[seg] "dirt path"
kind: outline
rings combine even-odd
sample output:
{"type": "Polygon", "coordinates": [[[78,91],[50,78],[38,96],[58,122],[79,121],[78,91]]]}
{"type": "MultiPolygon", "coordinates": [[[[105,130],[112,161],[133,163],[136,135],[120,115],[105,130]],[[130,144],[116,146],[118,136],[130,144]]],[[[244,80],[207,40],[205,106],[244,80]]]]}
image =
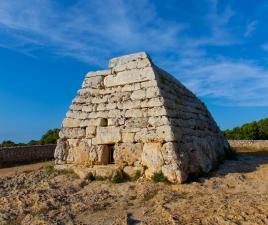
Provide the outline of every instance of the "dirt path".
{"type": "Polygon", "coordinates": [[[77,178],[71,173],[62,174],[50,173],[41,170],[19,174],[8,177],[0,177],[0,224],[8,224],[35,225],[44,224],[48,225],[57,224],[106,225],[113,224],[124,225],[129,224],[168,225],[172,224],[189,225],[234,225],[241,224],[245,225],[268,224],[268,153],[240,153],[237,161],[227,160],[215,171],[210,176],[200,178],[196,182],[180,185],[171,185],[156,183],[142,179],[135,182],[126,182],[119,184],[113,184],[108,181],[94,181],[88,183],[77,178]]]}
{"type": "Polygon", "coordinates": [[[39,170],[43,167],[52,163],[52,161],[47,161],[49,162],[43,162],[30,164],[24,165],[15,166],[6,168],[0,168],[0,177],[9,176],[11,176],[25,172],[27,172],[39,170]]]}

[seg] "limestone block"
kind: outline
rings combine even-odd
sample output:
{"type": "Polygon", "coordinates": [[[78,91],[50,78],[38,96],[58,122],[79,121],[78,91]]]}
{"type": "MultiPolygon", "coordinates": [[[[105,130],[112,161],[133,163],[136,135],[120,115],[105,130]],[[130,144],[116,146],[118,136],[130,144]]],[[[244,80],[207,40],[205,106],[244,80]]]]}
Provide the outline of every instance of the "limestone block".
{"type": "Polygon", "coordinates": [[[134,142],[134,139],[135,133],[131,132],[122,132],[122,142],[126,143],[129,142],[129,143],[134,142]]]}
{"type": "Polygon", "coordinates": [[[107,126],[107,122],[108,123],[106,118],[98,118],[94,119],[90,119],[82,120],[80,124],[80,127],[95,126],[107,126]]]}
{"type": "Polygon", "coordinates": [[[114,94],[108,97],[108,102],[114,102],[116,103],[125,101],[130,100],[130,94],[132,93],[128,92],[120,92],[115,94],[114,94]]]}
{"type": "Polygon", "coordinates": [[[164,108],[166,107],[161,106],[159,107],[155,107],[147,110],[147,115],[150,117],[163,116],[167,116],[168,114],[166,109],[164,108]]]}
{"type": "Polygon", "coordinates": [[[97,127],[96,136],[96,137],[92,139],[92,141],[93,145],[100,144],[111,144],[116,143],[121,141],[121,135],[120,128],[118,127],[111,126],[109,127],[97,127]]]}
{"type": "Polygon", "coordinates": [[[62,127],[67,128],[72,128],[79,127],[80,125],[80,120],[77,119],[65,118],[62,124],[62,127]]]}
{"type": "Polygon", "coordinates": [[[132,118],[143,117],[143,111],[139,109],[130,109],[126,111],[125,116],[127,118],[134,117],[132,118]]]}
{"type": "Polygon", "coordinates": [[[145,89],[142,89],[134,91],[133,92],[130,97],[132,101],[133,100],[137,100],[144,99],[146,95],[145,89]]]}
{"type": "Polygon", "coordinates": [[[95,136],[96,132],[96,126],[90,126],[86,127],[86,137],[89,138],[93,138],[95,136]]]}
{"type": "MultiPolygon", "coordinates": [[[[117,90],[117,88],[106,88],[104,89],[100,89],[99,92],[100,95],[105,95],[114,93],[121,90],[117,90]]],[[[117,87],[120,88],[122,87],[117,87]]]]}
{"type": "Polygon", "coordinates": [[[109,111],[99,111],[97,112],[92,112],[87,114],[87,118],[89,119],[102,118],[107,118],[109,113],[109,111]]]}
{"type": "Polygon", "coordinates": [[[177,142],[168,142],[164,144],[163,145],[161,149],[162,155],[163,153],[163,158],[165,162],[165,164],[170,164],[176,162],[178,162],[178,157],[180,157],[180,150],[179,146],[177,142]]]}
{"type": "Polygon", "coordinates": [[[184,183],[187,179],[187,174],[179,168],[177,164],[173,163],[174,164],[163,165],[161,169],[163,173],[164,176],[170,181],[174,183],[184,183]]]}
{"type": "Polygon", "coordinates": [[[103,87],[103,76],[92,76],[94,77],[90,77],[86,78],[82,86],[84,88],[90,87],[91,88],[99,88],[103,87]]]}
{"type": "Polygon", "coordinates": [[[134,133],[142,131],[141,130],[141,128],[133,127],[125,127],[120,129],[122,129],[122,132],[129,132],[134,133]]]}
{"type": "Polygon", "coordinates": [[[155,79],[155,75],[152,69],[150,67],[150,71],[149,69],[143,70],[134,69],[117,73],[116,76],[110,75],[106,77],[105,76],[104,83],[105,87],[121,86],[122,85],[134,83],[151,80],[155,79]]]}
{"type": "Polygon", "coordinates": [[[67,140],[68,142],[68,146],[69,144],[70,148],[74,148],[78,146],[79,144],[80,139],[69,139],[67,140]]]}
{"type": "Polygon", "coordinates": [[[75,117],[76,113],[72,110],[69,110],[66,114],[67,119],[68,118],[75,119],[75,117]]]}
{"type": "Polygon", "coordinates": [[[140,73],[140,77],[141,81],[148,80],[158,79],[158,74],[154,72],[153,68],[151,67],[147,67],[142,69],[141,69],[140,73]]]}
{"type": "Polygon", "coordinates": [[[73,99],[72,104],[80,104],[89,103],[90,101],[90,99],[86,98],[88,97],[77,95],[79,96],[76,96],[74,100],[73,99]]]}
{"type": "Polygon", "coordinates": [[[164,139],[164,140],[168,142],[171,141],[180,141],[182,138],[182,133],[180,129],[175,127],[167,126],[169,125],[165,125],[156,128],[156,132],[159,137],[164,139]]]}
{"type": "Polygon", "coordinates": [[[75,114],[75,118],[79,119],[80,121],[86,119],[88,115],[88,113],[84,112],[79,112],[79,114],[78,112],[76,116],[75,114]]]}
{"type": "Polygon", "coordinates": [[[110,118],[117,118],[121,116],[124,116],[125,115],[125,111],[123,110],[115,109],[113,110],[109,110],[108,113],[107,117],[110,118]]]}
{"type": "Polygon", "coordinates": [[[106,103],[108,99],[108,97],[109,96],[105,95],[101,97],[95,97],[91,98],[91,101],[93,104],[106,103]]]}
{"type": "Polygon", "coordinates": [[[138,68],[137,67],[138,62],[137,61],[133,61],[128,63],[127,64],[126,66],[128,70],[134,69],[138,68]]]}
{"type": "Polygon", "coordinates": [[[62,128],[61,131],[61,136],[67,138],[82,138],[86,136],[86,133],[84,128],[62,128]]]}
{"type": "Polygon", "coordinates": [[[145,143],[143,147],[142,157],[141,157],[143,165],[148,167],[148,170],[152,173],[161,171],[161,168],[164,163],[163,157],[161,152],[161,148],[162,144],[160,143],[145,143]]]}
{"type": "Polygon", "coordinates": [[[93,105],[85,105],[82,107],[82,111],[85,112],[92,112],[93,110],[93,105]]]}
{"type": "Polygon", "coordinates": [[[112,74],[113,74],[123,71],[127,69],[127,64],[120,64],[112,68],[112,74]]]}
{"type": "Polygon", "coordinates": [[[161,97],[156,97],[158,98],[154,98],[143,100],[141,103],[141,107],[143,108],[148,107],[152,108],[150,107],[157,107],[164,106],[164,99],[161,97]]]}
{"type": "Polygon", "coordinates": [[[137,118],[135,117],[133,118],[128,118],[125,123],[125,127],[128,128],[146,128],[148,125],[148,118],[146,117],[141,117],[137,118]]]}
{"type": "Polygon", "coordinates": [[[111,74],[111,69],[107,69],[109,70],[101,70],[93,72],[88,72],[86,76],[87,78],[97,76],[106,76],[110,74],[111,74]]]}
{"type": "Polygon", "coordinates": [[[83,141],[80,142],[78,147],[76,151],[77,152],[75,158],[76,163],[83,164],[89,163],[89,162],[93,160],[90,157],[90,152],[92,148],[91,147],[87,142],[83,140],[83,141]]]}
{"type": "Polygon", "coordinates": [[[135,136],[134,138],[135,142],[140,142],[144,143],[151,142],[162,142],[166,139],[162,136],[164,135],[160,136],[156,133],[156,130],[149,130],[146,128],[142,128],[140,131],[136,132],[135,136]]]}
{"type": "Polygon", "coordinates": [[[117,106],[117,104],[115,103],[110,103],[104,104],[106,103],[100,103],[99,105],[98,103],[97,110],[98,111],[102,111],[115,109],[117,106]]]}
{"type": "Polygon", "coordinates": [[[170,123],[169,119],[167,118],[169,117],[164,116],[160,116],[158,117],[149,117],[148,122],[149,126],[154,127],[158,127],[164,125],[169,125],[170,123]]]}
{"type": "Polygon", "coordinates": [[[145,81],[140,83],[141,87],[141,88],[156,87],[158,84],[156,80],[155,79],[153,80],[145,81]]]}
{"type": "Polygon", "coordinates": [[[122,87],[121,91],[124,92],[128,92],[141,89],[141,87],[140,83],[134,83],[132,84],[127,84],[122,87]]]}
{"type": "Polygon", "coordinates": [[[158,87],[148,87],[146,90],[146,98],[152,98],[160,96],[160,91],[158,87]]]}
{"type": "Polygon", "coordinates": [[[138,69],[147,67],[151,66],[151,63],[149,59],[147,58],[146,58],[139,60],[137,63],[137,68],[140,68],[138,69]]]}
{"type": "Polygon", "coordinates": [[[77,111],[82,110],[83,105],[79,104],[73,104],[70,106],[70,110],[72,110],[77,111]]]}
{"type": "Polygon", "coordinates": [[[119,165],[127,165],[131,166],[134,165],[135,162],[140,160],[142,152],[143,144],[139,143],[121,143],[115,145],[115,150],[114,155],[115,163],[119,165]]]}
{"type": "Polygon", "coordinates": [[[122,65],[132,61],[135,61],[147,58],[149,58],[149,56],[144,52],[139,52],[141,53],[137,53],[123,56],[111,59],[109,62],[109,67],[112,68],[118,65],[122,65]]]}
{"type": "Polygon", "coordinates": [[[117,103],[118,110],[119,109],[129,109],[140,108],[141,104],[141,101],[139,100],[134,100],[136,101],[128,100],[130,101],[121,102],[117,103]]]}

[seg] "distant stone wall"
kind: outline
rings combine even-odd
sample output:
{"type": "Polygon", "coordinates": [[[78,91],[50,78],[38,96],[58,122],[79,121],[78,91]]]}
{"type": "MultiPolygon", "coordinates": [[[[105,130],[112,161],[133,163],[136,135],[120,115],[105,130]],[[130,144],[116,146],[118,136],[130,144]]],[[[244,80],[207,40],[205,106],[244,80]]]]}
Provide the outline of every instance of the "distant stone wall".
{"type": "Polygon", "coordinates": [[[268,151],[268,140],[228,140],[230,146],[236,150],[243,151],[268,151]]]}
{"type": "Polygon", "coordinates": [[[56,145],[42,145],[38,146],[26,146],[18,147],[0,148],[0,166],[7,165],[7,164],[24,163],[36,161],[39,161],[53,159],[54,155],[54,152],[56,145]]]}

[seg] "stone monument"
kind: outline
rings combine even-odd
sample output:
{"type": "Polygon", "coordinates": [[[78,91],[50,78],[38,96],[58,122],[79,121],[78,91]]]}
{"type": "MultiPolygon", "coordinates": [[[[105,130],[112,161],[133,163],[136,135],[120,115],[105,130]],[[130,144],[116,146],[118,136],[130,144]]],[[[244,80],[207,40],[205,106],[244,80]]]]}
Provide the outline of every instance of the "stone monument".
{"type": "Polygon", "coordinates": [[[192,176],[196,176],[210,171],[225,157],[229,149],[229,145],[205,105],[190,91],[170,74],[154,65],[148,54],[142,52],[111,59],[109,63],[109,70],[105,70],[88,73],[69,110],[62,124],[56,155],[56,162],[66,167],[75,168],[86,168],[96,174],[100,170],[107,168],[118,168],[132,176],[136,171],[140,171],[143,176],[150,177],[160,171],[170,182],[182,183],[192,176]]]}

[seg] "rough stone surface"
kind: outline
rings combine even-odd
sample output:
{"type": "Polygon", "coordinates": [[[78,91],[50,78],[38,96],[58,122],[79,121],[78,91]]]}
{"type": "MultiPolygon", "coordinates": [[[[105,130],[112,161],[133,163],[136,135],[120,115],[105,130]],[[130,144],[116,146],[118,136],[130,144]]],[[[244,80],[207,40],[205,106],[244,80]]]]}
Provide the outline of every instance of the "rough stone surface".
{"type": "Polygon", "coordinates": [[[112,163],[133,175],[135,168],[146,168],[141,170],[144,176],[149,177],[160,171],[172,182],[182,183],[192,176],[196,176],[204,172],[208,172],[216,166],[220,160],[224,158],[229,147],[228,143],[221,134],[220,130],[206,107],[198,98],[171,75],[154,65],[146,53],[143,52],[110,59],[108,70],[93,72],[88,73],[64,120],[60,134],[61,141],[58,145],[57,163],[64,163],[74,165],[106,165],[112,163]],[[65,147],[69,149],[64,151],[65,147]]]}

